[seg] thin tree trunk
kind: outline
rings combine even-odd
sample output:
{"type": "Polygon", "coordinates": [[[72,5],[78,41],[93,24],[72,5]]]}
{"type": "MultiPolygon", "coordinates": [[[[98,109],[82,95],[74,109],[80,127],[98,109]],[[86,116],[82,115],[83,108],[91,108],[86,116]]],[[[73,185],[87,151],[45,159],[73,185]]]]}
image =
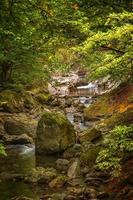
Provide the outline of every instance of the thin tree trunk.
{"type": "Polygon", "coordinates": [[[11,65],[9,64],[5,65],[7,64],[4,64],[1,66],[2,70],[1,68],[0,81],[2,82],[6,82],[10,80],[11,79],[12,69],[11,65]]]}

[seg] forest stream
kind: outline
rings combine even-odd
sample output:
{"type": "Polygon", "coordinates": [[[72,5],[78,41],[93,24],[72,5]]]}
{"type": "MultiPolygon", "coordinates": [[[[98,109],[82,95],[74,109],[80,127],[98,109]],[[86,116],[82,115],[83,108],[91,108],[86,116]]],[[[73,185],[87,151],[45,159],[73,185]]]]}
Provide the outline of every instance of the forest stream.
{"type": "MultiPolygon", "coordinates": [[[[43,197],[45,191],[47,190],[47,193],[52,193],[50,189],[44,189],[42,185],[38,185],[34,183],[30,184],[20,179],[19,174],[28,175],[30,171],[31,172],[35,170],[36,166],[46,167],[54,167],[56,161],[61,155],[38,156],[40,158],[36,160],[35,145],[7,145],[6,148],[7,156],[0,159],[0,170],[4,177],[5,175],[5,180],[0,182],[0,199],[3,200],[16,200],[20,197],[26,196],[27,198],[31,198],[34,200],[38,200],[42,198],[40,197],[43,197]],[[6,173],[8,172],[11,176],[8,180],[6,173]],[[14,177],[12,180],[12,173],[14,177]]],[[[68,106],[68,108],[66,108],[66,115],[69,121],[77,128],[79,132],[86,129],[86,128],[91,125],[86,123],[85,122],[82,109],[80,110],[76,116],[74,115],[77,111],[75,107],[73,106],[68,106]]],[[[86,90],[84,92],[84,87],[86,88],[86,86],[84,86],[80,85],[81,89],[83,88],[83,94],[79,94],[71,98],[71,101],[76,101],[80,103],[82,108],[83,106],[88,107],[93,102],[92,97],[94,94],[95,96],[95,90],[97,86],[94,87],[94,85],[90,86],[91,93],[90,97],[86,91],[86,90]],[[92,89],[94,93],[92,96],[92,89]]],[[[65,91],[63,89],[64,85],[62,88],[60,85],[60,89],[61,93],[59,95],[62,100],[67,97],[65,96],[64,95],[65,91]]],[[[66,191],[65,190],[61,190],[62,194],[66,191]]],[[[62,197],[58,197],[62,199],[64,198],[62,197]]],[[[66,81],[65,79],[64,77],[64,81],[66,81]]],[[[66,85],[68,86],[68,82],[66,85]]],[[[67,94],[68,96],[69,98],[69,94],[67,94]]]]}
{"type": "Polygon", "coordinates": [[[133,17],[132,8],[132,1],[128,0],[88,0],[0,0],[0,200],[133,200],[133,83],[133,77],[132,38],[133,28],[132,21],[133,17]]]}
{"type": "MultiPolygon", "coordinates": [[[[98,130],[96,125],[107,119],[103,115],[91,118],[87,118],[84,113],[84,110],[88,108],[95,103],[100,96],[111,91],[112,87],[111,83],[107,81],[105,88],[105,83],[93,82],[87,82],[83,84],[82,78],[72,74],[70,77],[54,77],[53,82],[49,84],[49,91],[54,97],[51,101],[51,103],[46,110],[42,118],[36,118],[39,120],[39,124],[37,128],[37,134],[40,136],[36,136],[34,142],[28,143],[29,139],[27,137],[25,144],[25,137],[17,140],[21,142],[18,144],[6,144],[6,150],[7,156],[2,156],[0,159],[0,169],[1,173],[0,178],[0,200],[90,200],[101,200],[114,199],[114,193],[109,194],[105,189],[109,179],[110,175],[95,168],[94,165],[97,155],[101,146],[102,137],[101,136],[101,131],[98,130]],[[73,142],[71,146],[63,149],[66,144],[65,134],[58,143],[62,142],[61,146],[56,145],[60,129],[66,131],[68,128],[68,133],[72,135],[68,136],[69,143],[73,142]],[[45,140],[43,140],[42,135],[43,130],[47,132],[46,139],[45,150],[46,154],[43,153],[45,140]],[[50,141],[55,141],[55,143],[51,143],[47,138],[54,131],[56,136],[50,136],[50,141]],[[55,83],[58,79],[57,87],[55,83]],[[57,112],[61,109],[61,113],[57,112]],[[63,150],[59,151],[61,147],[63,150]],[[49,115],[51,119],[48,119],[49,115]],[[51,125],[51,120],[53,120],[51,125]]],[[[14,124],[8,120],[5,127],[9,132],[14,124]]],[[[15,131],[20,130],[18,125],[15,131]]],[[[18,143],[16,138],[13,140],[18,143]]]]}

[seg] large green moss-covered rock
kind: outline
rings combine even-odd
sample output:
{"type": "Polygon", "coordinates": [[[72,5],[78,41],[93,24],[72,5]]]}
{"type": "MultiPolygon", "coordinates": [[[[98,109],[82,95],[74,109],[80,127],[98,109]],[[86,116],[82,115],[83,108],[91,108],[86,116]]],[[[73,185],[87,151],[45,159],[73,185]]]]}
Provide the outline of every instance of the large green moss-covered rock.
{"type": "Polygon", "coordinates": [[[37,134],[36,145],[37,153],[41,153],[45,154],[50,153],[55,153],[64,151],[66,148],[74,144],[75,142],[75,138],[74,129],[72,125],[65,116],[65,115],[59,112],[55,111],[48,111],[44,113],[40,120],[38,124],[37,130],[37,134]]]}

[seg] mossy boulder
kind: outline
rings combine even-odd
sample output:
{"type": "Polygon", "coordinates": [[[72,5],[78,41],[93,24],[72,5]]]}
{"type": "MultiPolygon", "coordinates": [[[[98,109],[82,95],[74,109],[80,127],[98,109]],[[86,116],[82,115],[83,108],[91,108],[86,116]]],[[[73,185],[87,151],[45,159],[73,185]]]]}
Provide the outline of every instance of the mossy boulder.
{"type": "Polygon", "coordinates": [[[101,147],[98,145],[89,145],[89,148],[84,151],[81,155],[80,158],[81,166],[86,166],[90,168],[92,168],[95,164],[95,162],[101,147]]]}
{"type": "Polygon", "coordinates": [[[33,140],[35,140],[36,134],[37,125],[38,121],[37,119],[33,119],[33,117],[25,114],[26,113],[16,113],[12,114],[8,113],[0,113],[0,137],[3,141],[4,142],[10,144],[22,144],[33,143],[33,140]]]}
{"type": "Polygon", "coordinates": [[[41,118],[38,123],[37,131],[36,135],[37,135],[36,143],[36,147],[37,153],[42,154],[40,153],[47,154],[61,152],[63,151],[67,148],[75,143],[75,134],[73,125],[70,123],[63,113],[56,111],[46,111],[41,118]]]}
{"type": "Polygon", "coordinates": [[[5,90],[0,93],[0,110],[6,112],[13,113],[17,113],[26,111],[28,108],[28,110],[32,110],[32,109],[37,107],[38,106],[39,106],[34,96],[32,96],[32,94],[26,91],[20,92],[18,93],[14,91],[5,90]]]}
{"type": "Polygon", "coordinates": [[[81,133],[79,135],[79,141],[82,143],[87,141],[92,142],[100,138],[101,136],[101,131],[97,129],[94,127],[87,129],[81,133]]]}
{"type": "Polygon", "coordinates": [[[46,81],[42,81],[28,86],[27,86],[26,90],[29,91],[33,94],[45,93],[48,94],[49,93],[48,88],[48,83],[46,81]]]}
{"type": "Polygon", "coordinates": [[[19,121],[12,120],[10,119],[11,120],[6,120],[4,124],[4,128],[7,134],[12,135],[17,135],[26,134],[30,135],[31,130],[32,131],[30,126],[27,125],[29,124],[25,124],[19,121]]]}
{"type": "Polygon", "coordinates": [[[48,104],[51,99],[51,96],[48,89],[48,83],[43,81],[35,85],[30,86],[27,88],[29,93],[32,94],[33,97],[35,97],[35,100],[41,104],[48,104]]]}
{"type": "Polygon", "coordinates": [[[22,111],[22,109],[23,101],[21,96],[15,92],[7,90],[6,90],[0,93],[0,110],[12,113],[14,112],[18,112],[22,111]]]}

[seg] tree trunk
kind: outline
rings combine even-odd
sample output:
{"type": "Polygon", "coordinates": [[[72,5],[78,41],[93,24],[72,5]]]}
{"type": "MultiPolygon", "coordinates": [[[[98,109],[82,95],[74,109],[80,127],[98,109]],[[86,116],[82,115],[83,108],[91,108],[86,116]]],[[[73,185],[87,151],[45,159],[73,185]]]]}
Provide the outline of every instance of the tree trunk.
{"type": "Polygon", "coordinates": [[[6,82],[10,80],[11,78],[12,71],[12,67],[11,64],[7,63],[9,64],[5,63],[7,64],[2,64],[1,67],[0,81],[3,83],[4,82],[6,82]]]}

